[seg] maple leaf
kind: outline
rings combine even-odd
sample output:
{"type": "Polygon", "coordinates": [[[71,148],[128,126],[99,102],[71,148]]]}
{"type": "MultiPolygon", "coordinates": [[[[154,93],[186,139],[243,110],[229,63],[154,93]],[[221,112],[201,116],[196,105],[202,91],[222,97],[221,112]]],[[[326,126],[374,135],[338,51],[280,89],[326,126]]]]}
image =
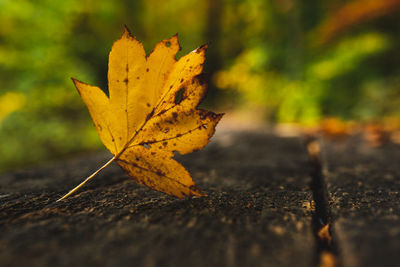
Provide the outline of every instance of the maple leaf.
{"type": "Polygon", "coordinates": [[[214,133],[217,124],[223,115],[196,108],[206,93],[207,87],[204,74],[201,74],[203,66],[207,44],[176,60],[175,57],[180,48],[177,35],[158,43],[150,55],[146,56],[142,43],[130,34],[129,30],[125,27],[122,37],[113,44],[109,57],[108,81],[109,97],[99,88],[84,83],[75,79],[73,81],[87,107],[102,141],[114,157],[79,185],[59,200],[65,199],[112,162],[116,162],[132,177],[139,183],[161,192],[178,197],[199,196],[205,195],[195,185],[189,173],[183,166],[173,159],[174,151],[184,154],[203,148],[214,133]]]}

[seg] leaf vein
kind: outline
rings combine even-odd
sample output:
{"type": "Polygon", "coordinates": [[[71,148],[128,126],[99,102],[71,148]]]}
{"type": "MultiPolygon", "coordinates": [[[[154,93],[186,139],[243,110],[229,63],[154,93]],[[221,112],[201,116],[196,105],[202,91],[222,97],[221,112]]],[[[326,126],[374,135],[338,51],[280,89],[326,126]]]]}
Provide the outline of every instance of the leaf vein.
{"type": "MultiPolygon", "coordinates": [[[[165,177],[173,182],[177,183],[183,186],[188,188],[188,186],[164,174],[159,170],[155,171],[148,168],[142,167],[138,165],[119,158],[119,159],[116,160],[124,163],[128,165],[130,165],[139,169],[153,173],[159,176],[165,177]]],[[[149,163],[145,161],[147,165],[151,165],[149,163]]]]}
{"type": "MultiPolygon", "coordinates": [[[[141,143],[148,144],[153,144],[166,141],[173,140],[181,137],[191,133],[194,131],[198,130],[199,126],[198,126],[195,128],[191,129],[186,132],[177,135],[172,137],[159,140],[152,141],[139,143],[137,144],[132,145],[127,147],[128,148],[134,147],[143,144],[141,143]]],[[[186,142],[185,142],[181,140],[180,141],[187,144],[191,144],[186,142]]]]}

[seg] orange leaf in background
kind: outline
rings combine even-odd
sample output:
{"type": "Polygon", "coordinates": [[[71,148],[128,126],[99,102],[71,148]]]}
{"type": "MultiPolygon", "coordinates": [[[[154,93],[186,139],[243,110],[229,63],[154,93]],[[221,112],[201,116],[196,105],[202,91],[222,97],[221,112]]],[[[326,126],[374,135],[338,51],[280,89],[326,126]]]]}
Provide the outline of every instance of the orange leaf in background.
{"type": "Polygon", "coordinates": [[[375,123],[371,122],[364,126],[363,132],[364,138],[367,142],[367,144],[373,147],[378,147],[389,141],[389,132],[386,128],[385,130],[385,125],[382,123],[375,123]]]}
{"type": "Polygon", "coordinates": [[[175,151],[184,154],[203,148],[215,132],[215,127],[223,115],[196,108],[206,93],[207,85],[202,71],[207,46],[203,46],[177,60],[175,58],[176,54],[180,49],[177,35],[158,43],[151,54],[147,58],[143,45],[130,34],[126,27],[122,37],[114,43],[109,56],[108,84],[109,90],[109,97],[99,88],[73,79],[74,83],[87,107],[94,122],[96,128],[103,143],[114,156],[111,160],[62,198],[66,198],[113,161],[117,163],[132,177],[139,183],[161,192],[178,197],[199,196],[204,195],[195,185],[190,175],[184,167],[172,158],[175,151]]]}
{"type": "Polygon", "coordinates": [[[326,224],[319,230],[317,234],[318,234],[319,239],[324,240],[329,243],[333,242],[332,241],[332,237],[330,233],[330,224],[326,224]]]}
{"type": "Polygon", "coordinates": [[[328,42],[337,35],[354,25],[359,24],[378,18],[386,16],[388,14],[396,12],[400,7],[400,0],[357,0],[353,1],[347,2],[337,10],[328,16],[324,23],[317,28],[318,43],[321,44],[328,42]]]}
{"type": "Polygon", "coordinates": [[[321,122],[320,127],[320,131],[324,136],[329,138],[338,140],[348,136],[353,132],[353,128],[352,125],[343,121],[338,118],[330,117],[332,118],[326,118],[321,122]]]}

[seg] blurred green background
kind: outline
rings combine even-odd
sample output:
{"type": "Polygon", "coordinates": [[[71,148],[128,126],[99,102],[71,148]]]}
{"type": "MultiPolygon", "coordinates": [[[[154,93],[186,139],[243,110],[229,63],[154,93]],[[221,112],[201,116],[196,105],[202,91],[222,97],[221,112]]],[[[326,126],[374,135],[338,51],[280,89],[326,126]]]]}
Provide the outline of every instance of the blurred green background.
{"type": "Polygon", "coordinates": [[[385,117],[399,117],[400,110],[400,0],[358,0],[354,1],[334,0],[317,1],[273,0],[96,0],[66,0],[62,1],[44,0],[0,0],[0,171],[27,164],[67,156],[73,153],[103,148],[84,105],[71,82],[70,76],[106,89],[107,57],[112,44],[122,33],[125,23],[133,34],[144,43],[147,53],[159,41],[178,33],[182,49],[180,56],[210,41],[206,69],[211,75],[211,88],[207,104],[220,111],[234,110],[255,112],[269,122],[295,122],[305,125],[315,124],[325,117],[336,117],[345,120],[374,120],[385,117]]]}

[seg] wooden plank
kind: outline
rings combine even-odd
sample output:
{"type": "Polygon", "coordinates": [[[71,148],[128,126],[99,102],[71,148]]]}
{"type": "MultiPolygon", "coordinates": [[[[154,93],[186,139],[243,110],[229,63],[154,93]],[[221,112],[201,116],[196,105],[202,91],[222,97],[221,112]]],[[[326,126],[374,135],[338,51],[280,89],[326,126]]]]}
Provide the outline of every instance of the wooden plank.
{"type": "Polygon", "coordinates": [[[390,143],[378,148],[370,146],[359,137],[355,136],[343,142],[330,142],[325,140],[323,147],[323,159],[326,169],[325,173],[333,221],[333,230],[339,250],[340,260],[344,267],[349,266],[398,266],[400,261],[400,167],[399,163],[400,155],[400,147],[390,143]]]}
{"type": "Polygon", "coordinates": [[[314,238],[312,233],[311,218],[312,195],[308,187],[310,181],[308,157],[299,138],[281,138],[262,132],[243,132],[229,133],[225,132],[216,136],[211,144],[204,150],[178,158],[191,172],[199,187],[206,191],[208,197],[179,200],[137,185],[115,165],[108,168],[76,195],[63,202],[53,202],[107,159],[107,155],[88,156],[39,168],[7,174],[0,177],[0,266],[86,266],[94,264],[100,266],[312,266],[315,258],[314,238]]]}

